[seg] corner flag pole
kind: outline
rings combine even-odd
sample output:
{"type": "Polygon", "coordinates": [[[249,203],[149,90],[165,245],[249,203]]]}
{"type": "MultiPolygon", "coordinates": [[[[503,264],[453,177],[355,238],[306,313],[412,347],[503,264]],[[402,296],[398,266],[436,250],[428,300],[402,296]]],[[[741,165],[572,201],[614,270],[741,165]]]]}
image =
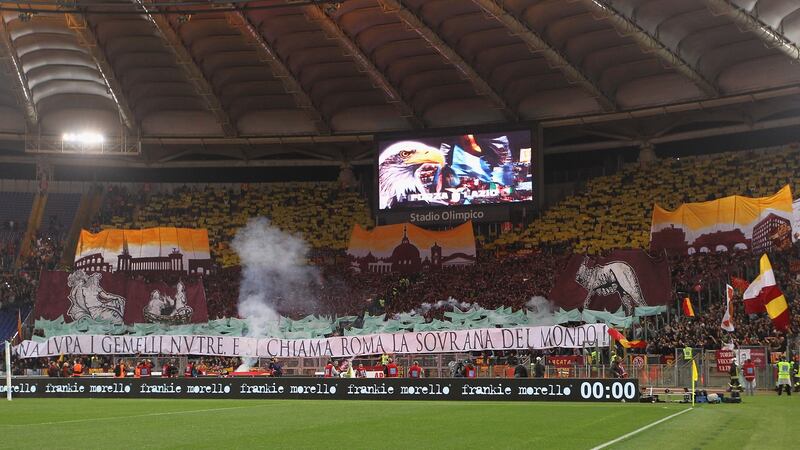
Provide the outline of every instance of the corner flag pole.
{"type": "Polygon", "coordinates": [[[698,377],[698,372],[694,359],[692,359],[692,390],[691,394],[692,402],[692,407],[694,407],[695,403],[695,384],[698,377]]]}
{"type": "Polygon", "coordinates": [[[8,402],[12,400],[12,390],[11,381],[12,377],[11,372],[11,347],[9,341],[5,341],[5,360],[6,378],[7,398],[8,402]]]}

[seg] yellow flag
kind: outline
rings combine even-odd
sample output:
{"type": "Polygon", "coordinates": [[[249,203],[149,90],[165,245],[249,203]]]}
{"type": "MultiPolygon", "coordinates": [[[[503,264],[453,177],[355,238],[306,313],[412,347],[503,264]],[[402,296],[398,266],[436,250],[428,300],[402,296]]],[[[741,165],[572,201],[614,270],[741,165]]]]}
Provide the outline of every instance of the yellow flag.
{"type": "Polygon", "coordinates": [[[697,381],[699,377],[698,374],[698,370],[695,362],[693,359],[692,364],[692,379],[693,381],[697,381]]]}

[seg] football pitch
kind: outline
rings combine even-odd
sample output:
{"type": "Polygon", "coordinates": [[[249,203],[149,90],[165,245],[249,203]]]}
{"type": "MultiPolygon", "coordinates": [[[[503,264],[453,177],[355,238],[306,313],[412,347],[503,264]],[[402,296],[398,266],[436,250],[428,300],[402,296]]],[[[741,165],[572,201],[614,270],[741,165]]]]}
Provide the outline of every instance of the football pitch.
{"type": "Polygon", "coordinates": [[[607,448],[708,449],[763,449],[794,448],[800,438],[800,428],[797,421],[800,410],[800,394],[788,398],[765,393],[738,404],[699,405],[685,412],[690,407],[680,404],[505,402],[270,400],[76,399],[18,399],[11,402],[0,400],[0,448],[26,449],[31,448],[329,448],[554,448],[589,449],[624,437],[607,448]],[[629,437],[624,436],[648,425],[652,426],[629,437]],[[666,422],[653,423],[673,415],[666,422]]]}

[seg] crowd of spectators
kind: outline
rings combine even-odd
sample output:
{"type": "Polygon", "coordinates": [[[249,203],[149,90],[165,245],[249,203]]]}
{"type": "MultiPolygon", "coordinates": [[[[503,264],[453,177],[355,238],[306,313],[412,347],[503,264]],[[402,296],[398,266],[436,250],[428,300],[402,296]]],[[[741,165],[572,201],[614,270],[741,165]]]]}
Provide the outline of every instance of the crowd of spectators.
{"type": "Polygon", "coordinates": [[[208,229],[212,256],[221,267],[230,267],[238,265],[238,257],[229,244],[237,232],[251,217],[267,217],[272,224],[288,232],[300,235],[313,249],[340,250],[346,247],[350,231],[354,223],[369,226],[372,222],[368,205],[364,198],[354,191],[342,189],[335,182],[291,182],[279,183],[241,184],[236,188],[205,185],[179,187],[169,191],[151,192],[150,185],[144,185],[134,193],[123,187],[115,186],[108,189],[103,205],[94,221],[93,229],[116,228],[142,228],[167,226],[208,229]]]}
{"type": "Polygon", "coordinates": [[[38,281],[37,274],[23,271],[18,273],[14,272],[8,272],[0,273],[0,309],[9,309],[32,305],[35,298],[36,288],[38,281]]]}
{"type": "Polygon", "coordinates": [[[523,230],[507,233],[488,245],[494,249],[512,245],[536,248],[543,244],[565,244],[575,251],[596,254],[615,248],[649,248],[651,217],[654,203],[670,210],[686,202],[706,201],[731,195],[762,196],[772,195],[788,183],[796,193],[800,187],[795,174],[800,167],[800,151],[792,146],[780,150],[732,152],[674,159],[663,159],[644,165],[630,165],[614,174],[589,180],[581,190],[550,208],[523,230]]]}
{"type": "MultiPolygon", "coordinates": [[[[185,186],[169,190],[161,186],[142,185],[134,191],[118,186],[107,186],[102,205],[93,222],[92,229],[168,226],[208,228],[215,271],[203,276],[210,319],[236,316],[241,273],[236,255],[229,245],[237,230],[251,217],[266,216],[279,228],[301,235],[312,247],[310,258],[320,273],[301,288],[314,302],[282,304],[278,312],[291,317],[313,313],[330,315],[393,314],[420,309],[421,305],[451,299],[488,308],[503,306],[521,310],[533,296],[547,296],[571,252],[598,254],[617,248],[649,246],[650,213],[655,202],[669,209],[687,201],[701,201],[733,194],[760,196],[772,194],[784,184],[793,184],[793,168],[800,168],[800,153],[795,148],[767,153],[731,153],[656,162],[644,167],[627,167],[616,174],[591,180],[582,192],[559,203],[526,228],[515,230],[482,248],[475,266],[405,275],[353,272],[344,253],[352,224],[372,225],[366,199],[333,183],[295,183],[243,184],[234,188],[208,185],[185,186]]],[[[644,319],[636,334],[646,329],[650,352],[665,353],[683,345],[715,349],[725,344],[781,346],[786,337],[774,331],[767,317],[746,317],[739,302],[735,318],[736,332],[730,335],[720,329],[725,284],[735,277],[751,281],[758,271],[754,254],[741,250],[669,257],[674,296],[673,309],[685,295],[694,301],[698,316],[692,320],[673,313],[670,320],[644,319]]],[[[773,254],[773,263],[792,310],[799,312],[800,283],[793,278],[792,261],[800,261],[796,247],[773,254]]],[[[25,267],[37,270],[53,268],[60,245],[40,236],[32,247],[32,257],[25,267]]],[[[3,304],[33,299],[31,281],[15,284],[12,276],[4,289],[0,286],[3,304]]],[[[444,312],[456,306],[452,303],[424,310],[426,319],[442,318],[444,312]]],[[[178,274],[140,276],[175,284],[178,274]]],[[[800,331],[800,323],[794,318],[792,333],[800,331]]]]}

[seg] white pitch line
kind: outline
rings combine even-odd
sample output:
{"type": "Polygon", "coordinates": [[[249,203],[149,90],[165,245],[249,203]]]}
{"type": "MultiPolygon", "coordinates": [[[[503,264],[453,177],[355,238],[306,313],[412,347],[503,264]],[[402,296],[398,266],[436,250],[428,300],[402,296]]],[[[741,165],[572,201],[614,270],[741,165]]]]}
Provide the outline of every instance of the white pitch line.
{"type": "Polygon", "coordinates": [[[658,420],[635,430],[610,441],[607,442],[592,448],[591,450],[598,450],[612,445],[648,429],[682,414],[692,410],[692,408],[688,408],[666,417],[658,420]]]}
{"type": "Polygon", "coordinates": [[[205,412],[232,410],[255,408],[260,407],[265,405],[255,405],[251,406],[247,406],[223,408],[215,408],[195,410],[166,412],[124,416],[102,417],[70,420],[21,424],[0,424],[0,427],[24,427],[31,426],[52,425],[101,421],[124,419],[147,417],[186,414],[205,412]]]}

